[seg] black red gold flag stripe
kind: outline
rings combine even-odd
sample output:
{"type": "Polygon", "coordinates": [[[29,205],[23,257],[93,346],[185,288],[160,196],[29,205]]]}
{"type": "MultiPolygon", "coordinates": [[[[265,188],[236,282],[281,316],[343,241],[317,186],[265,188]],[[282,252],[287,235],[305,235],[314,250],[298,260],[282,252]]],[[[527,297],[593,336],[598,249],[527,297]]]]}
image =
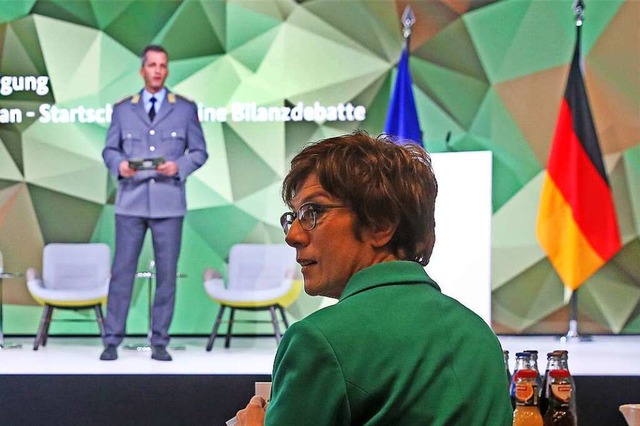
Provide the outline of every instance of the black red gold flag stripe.
{"type": "Polygon", "coordinates": [[[579,31],[564,96],[562,100],[542,191],[537,226],[537,238],[564,284],[574,291],[612,257],[622,246],[613,200],[589,106],[580,66],[579,31]]]}

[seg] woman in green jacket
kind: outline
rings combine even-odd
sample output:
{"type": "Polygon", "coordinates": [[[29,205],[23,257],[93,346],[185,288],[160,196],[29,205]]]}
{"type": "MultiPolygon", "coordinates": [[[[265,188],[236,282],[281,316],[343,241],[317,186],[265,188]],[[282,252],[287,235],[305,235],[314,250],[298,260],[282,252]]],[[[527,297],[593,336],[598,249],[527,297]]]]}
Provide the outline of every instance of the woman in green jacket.
{"type": "Polygon", "coordinates": [[[272,395],[269,404],[257,395],[237,416],[238,424],[295,425],[511,425],[512,414],[504,372],[503,355],[497,337],[483,320],[456,300],[442,294],[438,286],[425,272],[435,241],[434,211],[437,186],[429,155],[420,147],[411,143],[400,146],[384,137],[373,138],[360,131],[349,135],[327,139],[306,147],[292,160],[291,169],[283,184],[283,199],[292,209],[280,218],[287,244],[295,247],[307,294],[337,298],[336,304],[313,313],[288,329],[277,351],[273,371],[272,395]]]}

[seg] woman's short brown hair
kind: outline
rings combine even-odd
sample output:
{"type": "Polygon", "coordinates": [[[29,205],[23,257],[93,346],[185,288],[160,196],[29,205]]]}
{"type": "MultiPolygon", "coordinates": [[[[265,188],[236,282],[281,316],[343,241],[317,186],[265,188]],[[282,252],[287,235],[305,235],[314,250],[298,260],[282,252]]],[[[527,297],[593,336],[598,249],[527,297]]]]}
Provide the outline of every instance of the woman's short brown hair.
{"type": "Polygon", "coordinates": [[[434,215],[437,183],[431,164],[431,159],[426,150],[415,144],[396,145],[386,134],[374,138],[361,131],[357,131],[352,134],[325,139],[307,146],[291,160],[291,169],[283,181],[282,194],[284,202],[289,205],[299,187],[310,174],[315,174],[326,191],[348,205],[356,213],[355,235],[359,238],[361,228],[372,229],[378,224],[392,224],[396,226],[395,232],[389,243],[389,248],[399,259],[416,261],[423,265],[428,264],[435,241],[435,220],[434,215]]]}

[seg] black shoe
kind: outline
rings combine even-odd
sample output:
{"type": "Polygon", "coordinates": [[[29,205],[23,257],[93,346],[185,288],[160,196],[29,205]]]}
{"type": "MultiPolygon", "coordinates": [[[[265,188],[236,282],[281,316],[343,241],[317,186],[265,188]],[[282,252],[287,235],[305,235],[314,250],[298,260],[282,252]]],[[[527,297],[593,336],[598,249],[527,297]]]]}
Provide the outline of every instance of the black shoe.
{"type": "Polygon", "coordinates": [[[151,349],[152,352],[151,357],[152,359],[162,361],[172,361],[172,357],[171,356],[167,351],[165,346],[157,345],[153,345],[151,349]]]}
{"type": "Polygon", "coordinates": [[[115,345],[107,345],[102,353],[100,357],[100,360],[106,361],[110,361],[115,360],[118,358],[117,350],[117,346],[115,345]]]}

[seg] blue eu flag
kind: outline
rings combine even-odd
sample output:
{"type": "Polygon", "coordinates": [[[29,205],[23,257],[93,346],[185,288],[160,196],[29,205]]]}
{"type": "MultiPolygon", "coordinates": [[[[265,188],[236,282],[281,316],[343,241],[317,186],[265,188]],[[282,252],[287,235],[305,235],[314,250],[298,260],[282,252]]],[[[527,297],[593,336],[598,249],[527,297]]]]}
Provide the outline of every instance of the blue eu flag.
{"type": "Polygon", "coordinates": [[[398,137],[398,143],[403,144],[407,138],[423,146],[422,137],[422,132],[419,124],[415,102],[412,89],[412,82],[409,67],[409,58],[408,49],[404,48],[402,54],[398,67],[397,76],[394,89],[388,111],[384,130],[387,134],[398,137]]]}

